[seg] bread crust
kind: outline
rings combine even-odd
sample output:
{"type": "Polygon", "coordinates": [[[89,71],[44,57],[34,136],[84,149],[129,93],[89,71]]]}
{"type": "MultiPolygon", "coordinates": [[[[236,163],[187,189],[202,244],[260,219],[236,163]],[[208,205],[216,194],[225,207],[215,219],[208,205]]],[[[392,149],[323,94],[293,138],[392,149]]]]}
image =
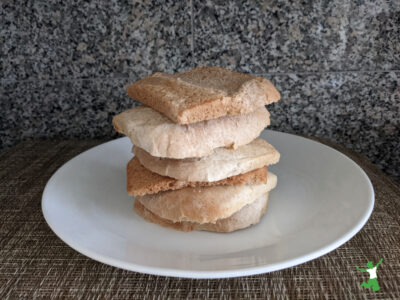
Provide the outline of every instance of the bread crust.
{"type": "Polygon", "coordinates": [[[270,81],[262,77],[258,77],[233,71],[218,67],[199,67],[189,71],[175,74],[157,73],[142,79],[132,84],[127,87],[127,92],[130,97],[160,112],[176,123],[183,125],[217,118],[228,115],[246,114],[254,111],[259,107],[273,103],[280,99],[280,94],[270,81]]]}
{"type": "Polygon", "coordinates": [[[197,182],[179,181],[173,178],[159,175],[148,170],[140,164],[139,160],[135,157],[130,160],[127,166],[127,190],[129,195],[138,196],[142,196],[148,194],[153,194],[164,191],[181,189],[187,187],[199,187],[219,185],[231,185],[254,184],[266,184],[267,180],[267,167],[263,167],[249,172],[224,179],[214,182],[197,182]]]}
{"type": "Polygon", "coordinates": [[[236,149],[231,149],[221,148],[215,149],[213,154],[209,156],[201,158],[191,158],[180,160],[164,158],[159,158],[152,156],[141,148],[134,146],[132,150],[142,165],[149,170],[160,175],[170,177],[181,181],[198,182],[212,182],[217,181],[240,174],[246,173],[265,166],[277,163],[280,157],[279,152],[271,145],[262,139],[258,138],[248,144],[241,146],[236,149]]]}
{"type": "Polygon", "coordinates": [[[194,230],[198,230],[216,232],[231,232],[249,227],[250,226],[258,223],[263,215],[264,215],[267,208],[269,193],[267,193],[241,209],[228,218],[217,220],[214,224],[208,223],[201,224],[187,221],[179,222],[174,222],[160,217],[145,208],[139,201],[135,200],[134,205],[134,209],[136,213],[148,221],[165,227],[187,232],[194,230]]]}
{"type": "Polygon", "coordinates": [[[214,223],[219,219],[227,218],[248,204],[251,203],[275,187],[277,182],[276,176],[269,171],[267,180],[267,184],[251,185],[221,186],[202,187],[190,188],[190,187],[172,191],[161,192],[156,194],[135,197],[145,208],[162,218],[175,222],[189,221],[199,223],[214,223]]]}
{"type": "Polygon", "coordinates": [[[131,140],[133,144],[145,150],[153,156],[180,159],[192,157],[203,157],[212,154],[215,148],[226,147],[235,148],[248,143],[257,138],[263,129],[270,124],[269,113],[264,106],[251,113],[242,115],[227,116],[212,120],[186,125],[179,125],[174,123],[158,112],[148,107],[137,107],[123,112],[113,118],[113,124],[115,129],[119,132],[128,136],[131,140]]]}

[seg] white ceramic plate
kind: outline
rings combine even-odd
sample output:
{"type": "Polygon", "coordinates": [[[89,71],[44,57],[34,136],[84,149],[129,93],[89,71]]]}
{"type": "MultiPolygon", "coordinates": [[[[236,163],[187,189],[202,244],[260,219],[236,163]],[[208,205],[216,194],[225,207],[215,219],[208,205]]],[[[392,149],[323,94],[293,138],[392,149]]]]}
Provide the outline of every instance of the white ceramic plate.
{"type": "Polygon", "coordinates": [[[277,148],[281,155],[281,161],[269,169],[278,176],[278,187],[271,192],[267,213],[259,224],[247,229],[227,234],[203,232],[186,233],[164,228],[145,221],[133,212],[133,198],[127,195],[125,168],[131,156],[131,144],[128,138],[118,139],[93,148],[79,155],[62,166],[50,179],[43,193],[42,208],[45,219],[54,232],[66,243],[77,251],[95,260],[124,269],[150,274],[197,278],[216,278],[241,276],[269,272],[294,266],[316,258],[337,248],[356,234],[366,222],[372,212],[374,201],[374,190],[367,176],[359,166],[340,152],[319,143],[293,135],[271,131],[264,131],[261,136],[277,148]]]}

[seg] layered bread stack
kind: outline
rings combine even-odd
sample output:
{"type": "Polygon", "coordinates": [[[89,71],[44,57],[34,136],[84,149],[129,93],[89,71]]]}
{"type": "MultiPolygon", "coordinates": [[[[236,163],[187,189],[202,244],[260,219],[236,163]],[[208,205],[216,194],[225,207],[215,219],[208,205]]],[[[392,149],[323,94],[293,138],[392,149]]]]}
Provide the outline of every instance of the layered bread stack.
{"type": "Polygon", "coordinates": [[[229,232],[247,227],[258,222],[266,210],[269,193],[277,184],[277,177],[267,170],[267,166],[279,162],[279,154],[274,147],[258,137],[261,131],[270,123],[269,113],[264,106],[280,100],[280,94],[270,82],[264,78],[235,72],[217,67],[201,67],[186,72],[174,74],[156,73],[129,86],[127,90],[129,96],[145,105],[125,111],[114,117],[113,124],[117,131],[128,136],[134,145],[132,150],[135,155],[127,165],[127,189],[129,194],[135,196],[134,209],[141,216],[151,222],[183,231],[202,230],[221,232],[229,232]]]}

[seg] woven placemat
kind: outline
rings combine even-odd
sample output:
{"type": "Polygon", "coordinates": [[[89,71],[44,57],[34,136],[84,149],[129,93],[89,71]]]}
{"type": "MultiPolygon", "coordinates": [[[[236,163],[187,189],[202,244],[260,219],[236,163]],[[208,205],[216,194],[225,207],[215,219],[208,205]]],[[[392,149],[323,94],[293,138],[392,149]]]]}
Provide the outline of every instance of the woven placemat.
{"type": "Polygon", "coordinates": [[[364,228],[353,238],[343,246],[320,258],[293,268],[261,275],[228,279],[198,280],[162,277],[142,274],[122,270],[96,262],[74,251],[56,237],[47,225],[41,213],[41,198],[44,187],[51,175],[64,163],[79,153],[100,143],[100,141],[31,141],[22,143],[6,152],[0,154],[0,298],[34,298],[65,297],[86,299],[117,298],[249,298],[308,299],[312,298],[325,299],[391,299],[400,299],[400,187],[364,158],[337,145],[324,141],[329,145],[348,155],[366,171],[373,183],[376,195],[376,203],[372,216],[364,228]],[[381,258],[385,259],[378,270],[380,289],[377,293],[360,287],[360,283],[368,279],[368,274],[357,271],[354,266],[364,267],[368,259],[376,262],[381,258]]]}

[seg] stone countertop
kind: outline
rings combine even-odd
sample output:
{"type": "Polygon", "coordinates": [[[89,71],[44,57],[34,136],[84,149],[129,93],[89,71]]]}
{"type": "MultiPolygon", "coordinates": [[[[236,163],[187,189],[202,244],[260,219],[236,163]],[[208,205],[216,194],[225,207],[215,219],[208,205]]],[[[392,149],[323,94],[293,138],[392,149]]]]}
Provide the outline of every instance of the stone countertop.
{"type": "Polygon", "coordinates": [[[22,140],[48,138],[111,138],[117,136],[111,125],[112,116],[136,104],[126,96],[125,86],[156,71],[179,72],[200,65],[216,65],[263,76],[271,80],[282,93],[282,101],[269,107],[273,129],[287,132],[312,135],[327,138],[365,155],[388,174],[400,181],[400,29],[398,22],[400,0],[332,1],[295,2],[286,0],[176,1],[165,2],[157,0],[135,1],[93,1],[82,3],[55,1],[49,2],[28,0],[23,5],[14,1],[2,1],[0,12],[1,70],[0,98],[0,121],[0,149],[10,147],[22,140]]]}

